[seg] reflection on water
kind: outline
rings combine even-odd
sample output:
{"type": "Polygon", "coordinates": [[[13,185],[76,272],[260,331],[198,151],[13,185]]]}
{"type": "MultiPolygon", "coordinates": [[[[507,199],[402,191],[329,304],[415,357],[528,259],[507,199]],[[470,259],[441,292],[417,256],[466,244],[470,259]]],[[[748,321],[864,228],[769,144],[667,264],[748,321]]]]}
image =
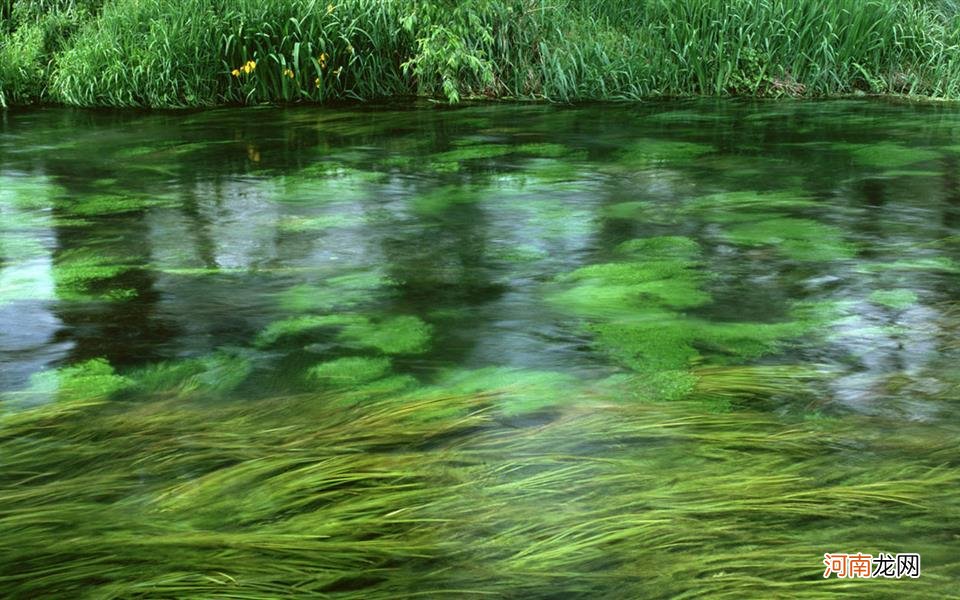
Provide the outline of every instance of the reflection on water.
{"type": "Polygon", "coordinates": [[[0,126],[0,538],[0,581],[16,597],[487,597],[516,598],[769,597],[773,589],[790,596],[946,597],[957,577],[956,545],[960,375],[960,110],[953,106],[781,101],[681,103],[575,107],[519,106],[252,109],[150,114],[43,110],[6,114],[0,126]],[[862,587],[821,577],[823,552],[922,552],[924,576],[907,587],[862,587]]]}
{"type": "MultiPolygon", "coordinates": [[[[25,390],[33,373],[103,357],[120,372],[159,361],[206,355],[222,347],[254,348],[257,334],[273,324],[322,315],[366,321],[369,335],[391,336],[390,318],[408,315],[430,329],[430,341],[415,352],[391,352],[390,375],[409,375],[426,384],[479,372],[517,375],[525,371],[595,381],[620,373],[728,364],[817,364],[830,374],[816,406],[872,413],[894,410],[918,419],[935,415],[937,399],[955,389],[952,307],[958,298],[960,115],[950,108],[857,103],[697,103],[630,107],[515,107],[244,110],[178,115],[138,115],[47,110],[8,115],[0,139],[0,179],[3,390],[25,390]],[[668,244],[642,243],[660,238],[690,247],[679,253],[668,244]]],[[[281,344],[257,350],[258,378],[271,392],[302,385],[289,367],[385,353],[347,338],[335,324],[292,331],[281,344]]]]}

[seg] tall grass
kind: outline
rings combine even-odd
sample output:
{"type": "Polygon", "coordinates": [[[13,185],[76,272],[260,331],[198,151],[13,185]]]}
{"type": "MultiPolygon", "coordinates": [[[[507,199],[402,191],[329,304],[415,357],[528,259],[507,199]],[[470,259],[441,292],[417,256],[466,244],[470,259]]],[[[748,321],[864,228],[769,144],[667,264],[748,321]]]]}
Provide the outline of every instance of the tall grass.
{"type": "Polygon", "coordinates": [[[36,64],[32,27],[54,15],[83,15],[83,28],[63,44],[45,47],[44,86],[40,94],[15,92],[21,67],[0,66],[0,88],[18,104],[40,100],[87,106],[194,106],[231,103],[355,100],[412,95],[436,96],[455,101],[465,97],[545,98],[559,101],[698,95],[825,95],[854,93],[897,93],[952,98],[960,96],[960,19],[951,1],[895,0],[448,0],[344,0],[337,2],[310,0],[105,0],[14,3],[7,2],[8,26],[16,30],[0,48],[9,57],[36,64]],[[251,61],[257,65],[250,73],[241,68],[251,61]]]}

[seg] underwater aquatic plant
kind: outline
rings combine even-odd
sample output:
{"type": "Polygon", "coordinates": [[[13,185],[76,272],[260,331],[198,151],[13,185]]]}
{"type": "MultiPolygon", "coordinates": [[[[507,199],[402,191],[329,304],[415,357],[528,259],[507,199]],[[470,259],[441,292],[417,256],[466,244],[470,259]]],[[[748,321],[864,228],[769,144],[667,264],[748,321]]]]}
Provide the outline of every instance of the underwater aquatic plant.
{"type": "Polygon", "coordinates": [[[755,359],[778,350],[786,340],[797,337],[812,326],[800,320],[777,323],[719,322],[690,315],[684,312],[709,304],[713,298],[703,288],[707,277],[700,269],[700,249],[694,240],[674,236],[630,240],[618,246],[618,252],[629,256],[631,261],[590,265],[559,277],[548,299],[557,309],[580,319],[582,328],[594,335],[598,348],[635,371],[681,370],[691,367],[705,355],[721,362],[755,359]]]}
{"type": "Polygon", "coordinates": [[[492,397],[452,392],[414,399],[379,398],[348,403],[324,393],[210,405],[187,396],[154,396],[122,405],[77,387],[53,404],[0,416],[0,536],[0,568],[7,592],[26,597],[96,595],[154,598],[177,596],[392,598],[420,594],[549,596],[562,588],[569,597],[756,596],[774,589],[798,598],[821,598],[823,594],[896,598],[903,591],[869,582],[822,581],[815,586],[825,543],[874,544],[886,548],[901,542],[900,520],[911,522],[910,549],[923,553],[923,576],[910,589],[935,597],[949,590],[957,567],[944,542],[943,520],[960,516],[955,488],[960,477],[944,460],[956,454],[958,436],[948,427],[899,423],[896,441],[880,438],[849,447],[849,436],[863,427],[858,417],[787,421],[758,411],[710,412],[697,403],[612,403],[601,397],[574,399],[553,419],[533,427],[502,426],[488,407],[492,397]],[[636,569],[666,554],[671,559],[659,569],[636,569]]]}

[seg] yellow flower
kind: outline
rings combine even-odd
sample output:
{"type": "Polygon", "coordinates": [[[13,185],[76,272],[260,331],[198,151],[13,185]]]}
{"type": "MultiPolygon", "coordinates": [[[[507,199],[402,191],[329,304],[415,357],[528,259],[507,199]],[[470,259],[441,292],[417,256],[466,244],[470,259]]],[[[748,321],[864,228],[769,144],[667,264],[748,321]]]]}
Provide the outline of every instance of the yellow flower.
{"type": "Polygon", "coordinates": [[[328,4],[327,9],[327,14],[331,14],[335,9],[335,6],[331,4],[328,4]]]}
{"type": "Polygon", "coordinates": [[[348,43],[346,50],[351,54],[354,54],[354,47],[352,46],[353,45],[348,43]]]}
{"type": "Polygon", "coordinates": [[[240,70],[238,69],[233,69],[231,72],[232,76],[237,77],[241,76],[240,75],[240,70]]]}
{"type": "Polygon", "coordinates": [[[319,77],[315,79],[315,86],[319,88],[321,85],[321,80],[319,77]]]}
{"type": "Polygon", "coordinates": [[[325,53],[321,53],[317,60],[321,68],[326,68],[328,57],[329,56],[325,53]]]}
{"type": "Polygon", "coordinates": [[[288,77],[292,79],[295,77],[294,73],[291,69],[287,68],[283,70],[283,75],[288,77]]]}

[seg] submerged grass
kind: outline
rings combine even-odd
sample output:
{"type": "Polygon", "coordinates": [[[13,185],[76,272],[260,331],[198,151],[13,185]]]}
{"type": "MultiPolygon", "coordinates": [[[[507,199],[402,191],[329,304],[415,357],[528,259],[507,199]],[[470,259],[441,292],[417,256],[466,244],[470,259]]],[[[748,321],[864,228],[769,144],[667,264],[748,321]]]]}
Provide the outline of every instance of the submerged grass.
{"type": "MultiPolygon", "coordinates": [[[[906,593],[949,598],[959,567],[950,549],[960,515],[957,434],[899,423],[895,439],[853,418],[789,422],[756,411],[704,412],[699,403],[617,404],[598,399],[574,401],[539,426],[503,427],[489,409],[493,396],[455,394],[372,400],[346,394],[297,396],[226,405],[158,394],[131,401],[73,394],[53,404],[3,416],[0,425],[0,584],[11,597],[129,598],[202,597],[242,598],[553,597],[677,597],[900,597],[906,593]],[[850,582],[820,577],[824,551],[921,551],[924,577],[910,582],[850,582]]],[[[756,373],[705,374],[714,387],[747,386],[756,373]]]]}
{"type": "Polygon", "coordinates": [[[354,100],[413,95],[438,96],[454,102],[467,97],[545,98],[562,101],[696,95],[807,95],[892,93],[952,98],[960,96],[960,20],[952,3],[909,0],[646,0],[627,2],[600,0],[341,0],[333,3],[314,0],[66,0],[54,2],[9,2],[0,19],[0,103],[60,102],[73,105],[178,107],[236,103],[354,100]]]}

